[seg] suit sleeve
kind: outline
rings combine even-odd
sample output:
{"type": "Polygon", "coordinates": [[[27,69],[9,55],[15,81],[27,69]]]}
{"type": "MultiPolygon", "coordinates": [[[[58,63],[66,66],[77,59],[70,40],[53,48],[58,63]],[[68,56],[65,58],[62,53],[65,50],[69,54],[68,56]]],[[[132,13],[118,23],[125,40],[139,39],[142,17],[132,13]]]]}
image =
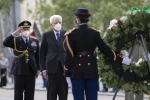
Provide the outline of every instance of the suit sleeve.
{"type": "Polygon", "coordinates": [[[98,32],[97,37],[97,45],[100,51],[110,58],[112,61],[116,61],[120,63],[121,63],[123,59],[120,57],[116,55],[116,53],[111,50],[104,42],[101,38],[98,32]]]}
{"type": "Polygon", "coordinates": [[[14,37],[11,35],[10,35],[3,41],[3,45],[7,47],[14,48],[14,37]]]}
{"type": "Polygon", "coordinates": [[[46,56],[47,48],[47,44],[45,34],[43,34],[41,43],[40,52],[40,67],[41,71],[46,70],[45,62],[46,60],[46,56]]]}
{"type": "MultiPolygon", "coordinates": [[[[72,57],[71,53],[68,48],[68,45],[66,49],[65,63],[65,68],[69,70],[70,72],[71,68],[71,65],[73,57],[72,57]]],[[[68,37],[68,41],[71,48],[73,51],[73,38],[70,34],[68,37]]]]}
{"type": "Polygon", "coordinates": [[[40,70],[39,59],[39,43],[37,39],[36,43],[37,41],[37,48],[35,57],[36,59],[37,66],[37,70],[40,70]]]}

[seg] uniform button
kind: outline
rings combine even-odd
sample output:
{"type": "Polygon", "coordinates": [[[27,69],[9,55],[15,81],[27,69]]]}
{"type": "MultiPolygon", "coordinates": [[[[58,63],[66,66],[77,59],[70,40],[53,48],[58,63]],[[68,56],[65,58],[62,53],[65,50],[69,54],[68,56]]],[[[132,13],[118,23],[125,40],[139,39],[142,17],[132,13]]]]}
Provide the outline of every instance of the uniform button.
{"type": "Polygon", "coordinates": [[[81,55],[78,56],[81,57],[81,55]]]}
{"type": "Polygon", "coordinates": [[[87,56],[90,57],[90,55],[87,56]]]}
{"type": "Polygon", "coordinates": [[[90,63],[87,64],[90,65],[90,63]]]}
{"type": "Polygon", "coordinates": [[[78,65],[81,66],[81,64],[78,65]]]}
{"type": "Polygon", "coordinates": [[[16,62],[15,61],[15,63],[16,63],[16,62]]]}

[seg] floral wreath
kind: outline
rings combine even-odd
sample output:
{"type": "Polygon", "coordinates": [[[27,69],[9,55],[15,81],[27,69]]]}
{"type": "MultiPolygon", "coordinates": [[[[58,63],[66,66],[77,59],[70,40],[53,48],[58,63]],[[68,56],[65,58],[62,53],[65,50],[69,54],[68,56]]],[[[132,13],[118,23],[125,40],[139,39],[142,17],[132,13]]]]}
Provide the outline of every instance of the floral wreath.
{"type": "MultiPolygon", "coordinates": [[[[140,93],[150,94],[150,77],[147,61],[144,59],[139,58],[138,62],[131,62],[131,64],[130,66],[122,65],[118,65],[111,62],[110,61],[108,57],[107,57],[103,54],[99,52],[99,56],[100,60],[98,61],[99,69],[99,74],[101,78],[101,82],[107,85],[107,87],[113,88],[118,86],[117,85],[121,74],[122,73],[124,72],[123,77],[123,79],[120,85],[120,89],[126,91],[130,91],[135,94],[142,94],[140,93]],[[131,76],[129,75],[134,76],[132,75],[136,76],[137,80],[134,80],[134,78],[129,80],[128,79],[131,76]],[[125,77],[127,74],[129,77],[125,77]],[[112,67],[111,65],[112,63],[112,67]]],[[[104,35],[103,39],[108,46],[112,49],[121,57],[125,57],[129,55],[128,50],[132,45],[134,40],[133,36],[139,32],[143,33],[147,32],[149,36],[150,36],[150,8],[146,7],[143,7],[141,11],[139,8],[132,7],[130,15],[121,17],[119,20],[113,19],[114,20],[110,21],[110,25],[107,30],[107,31],[104,35]]],[[[150,43],[147,42],[147,47],[149,51],[150,49],[150,43]]],[[[142,45],[140,41],[139,40],[138,45],[142,45]]],[[[150,41],[150,37],[149,38],[148,36],[147,40],[150,41]]]]}

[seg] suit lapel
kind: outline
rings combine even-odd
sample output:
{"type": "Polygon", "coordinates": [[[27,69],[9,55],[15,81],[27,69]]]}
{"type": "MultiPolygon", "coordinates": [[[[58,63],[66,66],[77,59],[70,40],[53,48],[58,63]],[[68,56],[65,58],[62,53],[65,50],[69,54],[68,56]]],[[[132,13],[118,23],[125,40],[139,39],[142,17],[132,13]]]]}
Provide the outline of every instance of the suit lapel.
{"type": "Polygon", "coordinates": [[[19,42],[26,48],[26,45],[22,37],[20,36],[19,38],[19,42]]]}
{"type": "Polygon", "coordinates": [[[32,40],[33,42],[32,38],[29,37],[28,47],[30,44],[31,46],[32,40]]]}

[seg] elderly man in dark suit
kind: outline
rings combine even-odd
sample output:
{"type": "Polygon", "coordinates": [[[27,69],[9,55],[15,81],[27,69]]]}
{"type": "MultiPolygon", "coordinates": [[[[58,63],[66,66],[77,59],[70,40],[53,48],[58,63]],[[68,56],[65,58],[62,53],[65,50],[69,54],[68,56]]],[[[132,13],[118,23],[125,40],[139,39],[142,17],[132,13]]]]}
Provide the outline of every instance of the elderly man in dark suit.
{"type": "Polygon", "coordinates": [[[52,28],[53,29],[49,31],[44,33],[42,38],[40,52],[40,59],[41,69],[44,75],[44,76],[47,80],[47,100],[57,100],[57,95],[59,96],[59,100],[67,100],[68,89],[68,85],[66,81],[66,79],[63,74],[63,68],[64,62],[65,52],[62,45],[63,42],[65,37],[64,38],[65,31],[63,30],[61,30],[62,22],[62,17],[59,15],[54,15],[50,17],[50,24],[52,28]]]}
{"type": "Polygon", "coordinates": [[[115,61],[119,63],[123,63],[129,65],[131,61],[132,60],[127,57],[125,58],[121,58],[115,54],[113,50],[112,50],[105,44],[101,38],[98,30],[91,28],[87,25],[87,23],[91,14],[87,11],[89,10],[85,8],[79,8],[75,14],[76,16],[76,21],[78,25],[78,27],[77,29],[73,29],[67,32],[65,35],[67,35],[66,40],[68,48],[66,52],[65,63],[65,70],[66,76],[69,75],[69,71],[71,73],[70,77],[71,77],[72,84],[72,88],[74,99],[75,100],[85,100],[84,98],[85,98],[86,96],[86,100],[92,100],[97,100],[97,93],[99,88],[98,79],[99,75],[98,74],[97,60],[95,55],[94,52],[97,46],[101,52],[105,54],[113,61],[115,61]],[[84,96],[84,92],[85,94],[85,97],[84,96]]]}
{"type": "Polygon", "coordinates": [[[34,100],[35,81],[36,77],[40,74],[39,61],[39,45],[38,40],[33,38],[29,37],[29,29],[31,25],[32,24],[28,21],[23,21],[18,25],[19,29],[14,32],[5,39],[3,43],[4,46],[9,47],[13,50],[14,56],[14,60],[12,64],[11,72],[14,76],[14,100],[23,100],[23,92],[24,94],[24,100],[34,100]]]}

